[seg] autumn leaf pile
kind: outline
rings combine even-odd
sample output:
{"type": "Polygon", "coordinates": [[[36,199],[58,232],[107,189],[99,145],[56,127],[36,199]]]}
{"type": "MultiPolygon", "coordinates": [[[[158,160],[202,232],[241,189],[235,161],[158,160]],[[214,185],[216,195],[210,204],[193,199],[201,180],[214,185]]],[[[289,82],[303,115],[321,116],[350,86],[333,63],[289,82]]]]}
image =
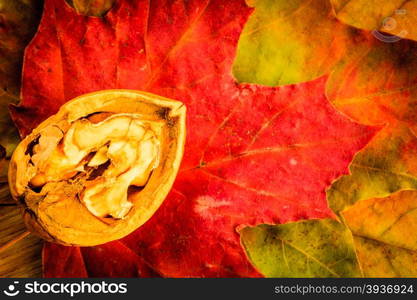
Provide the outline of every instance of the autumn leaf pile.
{"type": "MultiPolygon", "coordinates": [[[[182,165],[172,190],[162,206],[148,222],[132,234],[118,241],[94,247],[82,248],[46,243],[43,252],[44,275],[48,277],[262,277],[416,277],[417,272],[417,138],[415,134],[417,115],[417,32],[412,25],[417,12],[417,1],[314,0],[191,0],[187,1],[153,0],[81,1],[45,0],[42,17],[37,33],[25,49],[20,104],[10,106],[11,117],[23,137],[68,100],[91,91],[120,88],[142,90],[181,101],[187,106],[187,138],[182,165]]],[[[1,44],[1,77],[18,72],[19,64],[3,68],[11,59],[5,51],[13,46],[1,44]]],[[[3,80],[1,105],[11,103],[4,96],[8,86],[19,86],[18,78],[11,83],[3,80]]],[[[27,17],[17,21],[34,26],[36,17],[27,17]]],[[[12,127],[2,123],[1,133],[12,127]]],[[[4,146],[13,145],[2,136],[4,146]]]]}

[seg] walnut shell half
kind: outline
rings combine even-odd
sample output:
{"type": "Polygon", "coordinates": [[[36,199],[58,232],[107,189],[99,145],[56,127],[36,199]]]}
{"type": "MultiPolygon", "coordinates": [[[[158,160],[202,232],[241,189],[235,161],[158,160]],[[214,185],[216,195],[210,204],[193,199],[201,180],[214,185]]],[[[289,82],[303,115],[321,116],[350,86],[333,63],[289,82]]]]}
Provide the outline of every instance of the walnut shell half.
{"type": "Polygon", "coordinates": [[[142,225],[152,216],[162,203],[172,187],[182,159],[185,139],[185,106],[180,102],[143,92],[127,90],[106,90],[77,97],[63,105],[57,113],[43,122],[35,129],[18,145],[11,159],[9,170],[9,183],[12,195],[23,208],[23,216],[28,229],[47,240],[66,245],[93,246],[124,237],[142,225]]]}

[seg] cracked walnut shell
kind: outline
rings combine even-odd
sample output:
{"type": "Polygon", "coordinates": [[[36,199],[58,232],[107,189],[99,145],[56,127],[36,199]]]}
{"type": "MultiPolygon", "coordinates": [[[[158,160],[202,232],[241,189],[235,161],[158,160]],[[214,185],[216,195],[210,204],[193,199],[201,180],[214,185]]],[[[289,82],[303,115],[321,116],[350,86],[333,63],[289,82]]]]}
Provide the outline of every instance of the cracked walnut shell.
{"type": "Polygon", "coordinates": [[[57,113],[43,122],[35,129],[18,145],[11,159],[9,170],[9,184],[13,196],[23,208],[24,220],[28,228],[46,240],[66,245],[93,246],[124,237],[145,223],[160,206],[171,189],[181,162],[185,139],[185,106],[180,102],[143,92],[127,90],[107,90],[80,96],[63,105],[57,113]]]}

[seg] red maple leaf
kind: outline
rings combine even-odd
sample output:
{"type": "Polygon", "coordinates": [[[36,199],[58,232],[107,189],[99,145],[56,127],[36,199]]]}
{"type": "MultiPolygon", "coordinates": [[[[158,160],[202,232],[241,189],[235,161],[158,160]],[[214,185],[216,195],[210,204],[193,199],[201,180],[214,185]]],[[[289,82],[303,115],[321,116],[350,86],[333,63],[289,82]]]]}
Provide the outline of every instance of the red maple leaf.
{"type": "Polygon", "coordinates": [[[38,34],[26,50],[23,81],[23,101],[21,106],[12,108],[13,118],[24,136],[47,117],[56,112],[63,103],[84,93],[105,89],[124,88],[144,90],[184,102],[187,107],[187,139],[183,163],[172,191],[156,214],[144,225],[132,234],[122,240],[95,247],[83,248],[46,244],[43,255],[45,277],[115,276],[220,277],[245,277],[260,276],[247,259],[239,240],[238,229],[243,226],[265,223],[273,224],[305,219],[331,216],[325,197],[325,190],[333,180],[346,173],[348,165],[356,152],[365,146],[375,133],[376,129],[351,122],[333,109],[324,96],[325,77],[304,84],[275,88],[237,83],[230,72],[239,36],[250,10],[242,0],[171,1],[167,0],[143,1],[130,0],[118,1],[114,8],[103,18],[91,18],[78,15],[61,0],[46,0],[44,14],[38,34]]]}

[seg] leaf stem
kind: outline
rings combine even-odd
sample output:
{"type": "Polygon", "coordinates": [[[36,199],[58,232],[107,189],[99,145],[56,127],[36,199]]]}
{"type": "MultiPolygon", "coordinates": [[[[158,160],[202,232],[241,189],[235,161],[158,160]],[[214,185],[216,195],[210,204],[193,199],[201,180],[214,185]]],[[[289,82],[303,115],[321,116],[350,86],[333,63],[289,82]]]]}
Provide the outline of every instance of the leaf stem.
{"type": "Polygon", "coordinates": [[[29,235],[30,233],[29,231],[25,231],[16,237],[5,244],[1,246],[0,247],[0,252],[4,251],[15,244],[29,235]]]}

